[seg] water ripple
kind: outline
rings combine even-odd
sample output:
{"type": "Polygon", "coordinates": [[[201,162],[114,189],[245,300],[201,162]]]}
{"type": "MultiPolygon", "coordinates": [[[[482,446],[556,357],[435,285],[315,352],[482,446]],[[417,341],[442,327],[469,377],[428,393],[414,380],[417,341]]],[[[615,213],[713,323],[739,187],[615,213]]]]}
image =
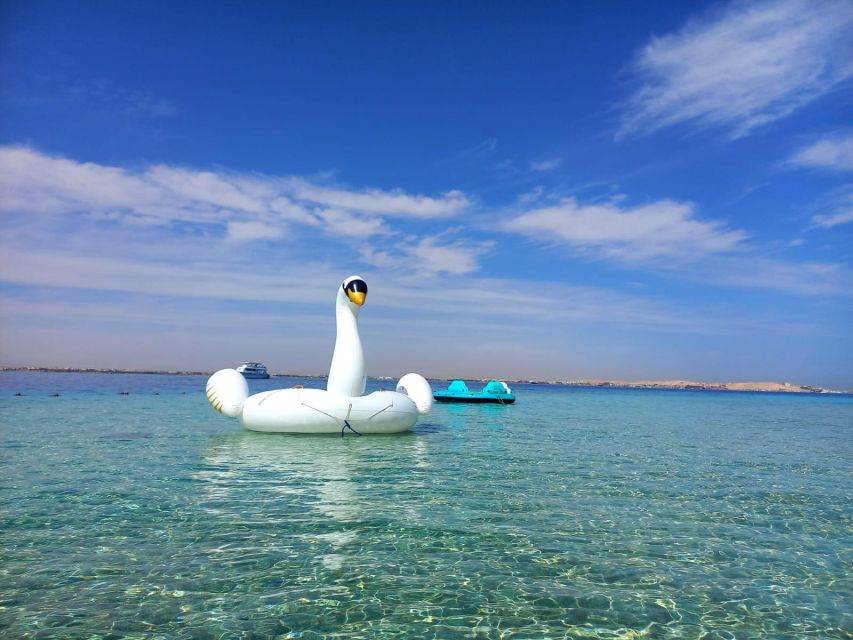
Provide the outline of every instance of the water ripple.
{"type": "Polygon", "coordinates": [[[851,461],[853,401],[752,395],[519,388],[520,402],[512,407],[439,407],[410,434],[391,437],[283,437],[245,432],[209,411],[203,393],[118,396],[64,386],[61,398],[26,396],[2,403],[1,505],[0,636],[12,638],[233,638],[851,638],[853,523],[851,461]]]}

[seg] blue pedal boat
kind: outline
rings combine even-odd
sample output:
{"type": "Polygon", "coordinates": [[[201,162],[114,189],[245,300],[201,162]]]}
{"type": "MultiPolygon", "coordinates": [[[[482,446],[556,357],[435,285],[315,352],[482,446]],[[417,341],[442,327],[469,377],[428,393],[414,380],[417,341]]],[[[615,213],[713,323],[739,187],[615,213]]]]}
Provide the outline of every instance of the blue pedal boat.
{"type": "Polygon", "coordinates": [[[453,380],[446,390],[440,390],[433,393],[434,399],[440,402],[494,403],[503,404],[511,404],[515,402],[515,396],[505,382],[494,380],[488,382],[480,392],[473,392],[469,390],[465,382],[461,380],[453,380]]]}

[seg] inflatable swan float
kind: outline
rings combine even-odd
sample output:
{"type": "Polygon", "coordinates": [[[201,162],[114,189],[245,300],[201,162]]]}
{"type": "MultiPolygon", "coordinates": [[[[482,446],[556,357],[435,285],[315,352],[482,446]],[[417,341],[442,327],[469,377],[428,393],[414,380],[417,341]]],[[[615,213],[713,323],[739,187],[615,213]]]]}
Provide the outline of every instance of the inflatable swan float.
{"type": "Polygon", "coordinates": [[[433,399],[431,387],[424,377],[414,373],[405,374],[397,384],[396,391],[378,391],[364,396],[366,381],[363,351],[357,324],[358,314],[367,294],[367,285],[360,276],[350,276],[342,284],[337,293],[336,306],[337,335],[326,390],[297,387],[263,392],[249,396],[246,379],[234,369],[222,369],[209,378],[206,389],[208,399],[216,409],[227,416],[238,417],[245,428],[253,431],[299,433],[344,433],[347,428],[357,433],[392,433],[406,431],[416,423],[418,416],[428,414],[432,407],[433,399]]]}

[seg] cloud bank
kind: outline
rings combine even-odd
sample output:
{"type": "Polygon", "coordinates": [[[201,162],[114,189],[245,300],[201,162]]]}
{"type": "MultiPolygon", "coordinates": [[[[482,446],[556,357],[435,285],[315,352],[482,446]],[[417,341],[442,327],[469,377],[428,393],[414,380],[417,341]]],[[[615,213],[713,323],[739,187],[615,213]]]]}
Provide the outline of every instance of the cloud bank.
{"type": "MultiPolygon", "coordinates": [[[[77,161],[22,147],[0,147],[0,207],[5,219],[0,279],[21,285],[75,287],[145,294],[286,302],[293,299],[312,302],[320,298],[321,282],[337,278],[339,273],[375,268],[402,278],[424,278],[446,290],[449,279],[476,277],[490,252],[511,249],[518,256],[515,238],[521,235],[544,245],[570,247],[566,259],[589,259],[612,263],[622,269],[669,275],[715,284],[771,289],[801,295],[832,295],[847,292],[845,269],[832,264],[788,263],[761,256],[761,250],[748,242],[748,233],[719,220],[701,217],[692,203],[666,199],[631,207],[620,201],[591,203],[568,197],[548,205],[549,195],[539,190],[534,197],[517,197],[510,212],[474,210],[474,200],[458,190],[449,190],[435,197],[398,190],[352,189],[315,183],[301,177],[246,174],[161,165],[132,169],[77,161]],[[449,218],[458,223],[447,228],[449,218]]],[[[850,221],[849,208],[814,218],[816,225],[830,227],[850,221]]]]}
{"type": "Polygon", "coordinates": [[[52,235],[46,230],[76,229],[74,242],[81,243],[84,232],[100,238],[104,247],[116,246],[116,232],[136,227],[136,234],[147,234],[153,240],[156,228],[161,230],[156,242],[169,245],[176,237],[194,235],[212,241],[225,241],[233,245],[288,241],[314,231],[332,240],[328,242],[355,245],[355,254],[372,255],[363,248],[372,237],[395,237],[384,257],[395,265],[424,272],[468,273],[477,269],[482,246],[458,241],[447,242],[425,232],[414,242],[398,226],[405,221],[415,223],[452,218],[468,210],[472,201],[460,190],[450,190],[436,197],[395,190],[368,189],[356,190],[314,183],[300,177],[246,174],[157,165],[137,170],[82,162],[47,154],[25,147],[0,147],[0,210],[8,216],[18,216],[18,224],[9,224],[11,233],[31,233],[40,225],[46,243],[52,235]]]}
{"type": "Polygon", "coordinates": [[[471,203],[461,191],[452,190],[438,197],[375,189],[356,191],[313,184],[301,178],[285,178],[206,171],[159,165],[137,171],[56,157],[23,147],[2,147],[0,151],[0,205],[4,211],[27,211],[45,214],[100,213],[118,212],[152,224],[167,224],[177,222],[230,226],[233,239],[271,237],[289,224],[301,224],[318,227],[334,226],[346,222],[378,231],[379,227],[371,216],[390,216],[423,219],[452,217],[464,211],[471,203]]]}

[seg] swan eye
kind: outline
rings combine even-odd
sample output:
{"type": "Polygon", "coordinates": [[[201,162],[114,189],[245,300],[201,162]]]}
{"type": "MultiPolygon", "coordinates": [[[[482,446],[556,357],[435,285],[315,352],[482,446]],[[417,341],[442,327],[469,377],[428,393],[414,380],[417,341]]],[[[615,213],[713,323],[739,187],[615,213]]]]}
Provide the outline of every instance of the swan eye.
{"type": "Polygon", "coordinates": [[[350,301],[359,306],[363,305],[368,291],[366,283],[363,280],[355,279],[346,284],[344,287],[345,292],[350,301]]]}

